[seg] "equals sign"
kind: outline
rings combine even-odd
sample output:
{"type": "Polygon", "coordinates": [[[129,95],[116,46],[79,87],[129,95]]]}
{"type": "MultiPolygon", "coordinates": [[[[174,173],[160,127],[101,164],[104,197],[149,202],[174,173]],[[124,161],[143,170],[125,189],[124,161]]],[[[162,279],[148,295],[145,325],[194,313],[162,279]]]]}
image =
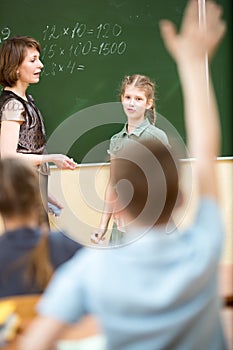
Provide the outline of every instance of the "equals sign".
{"type": "Polygon", "coordinates": [[[98,48],[97,47],[93,47],[92,50],[93,54],[94,53],[98,51],[98,48]]]}
{"type": "Polygon", "coordinates": [[[77,70],[84,70],[85,66],[83,65],[78,65],[77,70]]]}
{"type": "Polygon", "coordinates": [[[94,30],[93,29],[89,29],[87,32],[87,34],[91,34],[89,35],[93,34],[94,30]]]}

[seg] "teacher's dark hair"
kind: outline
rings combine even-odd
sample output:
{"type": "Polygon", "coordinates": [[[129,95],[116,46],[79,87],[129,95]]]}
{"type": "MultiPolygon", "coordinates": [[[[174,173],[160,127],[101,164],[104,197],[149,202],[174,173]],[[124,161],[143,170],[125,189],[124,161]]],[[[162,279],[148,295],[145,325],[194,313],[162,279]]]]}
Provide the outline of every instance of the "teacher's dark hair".
{"type": "Polygon", "coordinates": [[[26,55],[26,50],[29,48],[35,48],[40,54],[41,50],[41,46],[34,38],[27,36],[16,36],[10,38],[4,42],[0,50],[0,84],[4,87],[13,87],[16,83],[18,79],[17,70],[23,61],[26,55]]]}

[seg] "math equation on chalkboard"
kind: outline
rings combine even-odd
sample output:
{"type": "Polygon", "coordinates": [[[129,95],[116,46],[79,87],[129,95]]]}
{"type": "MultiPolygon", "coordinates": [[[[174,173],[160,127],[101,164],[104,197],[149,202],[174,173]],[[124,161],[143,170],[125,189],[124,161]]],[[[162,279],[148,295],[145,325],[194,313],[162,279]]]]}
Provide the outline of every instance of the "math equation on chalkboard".
{"type": "Polygon", "coordinates": [[[66,73],[73,74],[79,71],[83,71],[87,68],[85,63],[87,57],[92,56],[103,57],[107,58],[113,56],[125,54],[127,49],[127,43],[122,38],[123,30],[122,26],[116,23],[100,23],[92,27],[84,23],[78,21],[72,26],[59,26],[54,24],[50,25],[46,25],[42,31],[42,38],[41,42],[42,46],[41,59],[46,62],[42,75],[48,76],[49,75],[54,76],[58,74],[66,73]]]}

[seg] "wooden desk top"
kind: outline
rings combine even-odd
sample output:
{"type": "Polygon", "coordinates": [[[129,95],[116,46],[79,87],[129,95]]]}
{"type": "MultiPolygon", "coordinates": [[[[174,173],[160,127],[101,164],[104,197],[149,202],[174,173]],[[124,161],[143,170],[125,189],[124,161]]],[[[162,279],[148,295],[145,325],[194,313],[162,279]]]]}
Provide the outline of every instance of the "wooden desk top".
{"type": "MultiPolygon", "coordinates": [[[[21,296],[15,296],[7,298],[2,298],[0,301],[0,308],[2,303],[6,301],[10,301],[15,303],[15,312],[19,316],[20,320],[20,328],[15,339],[7,344],[0,349],[3,350],[17,350],[17,345],[18,339],[23,332],[25,331],[32,320],[36,315],[35,306],[38,301],[41,295],[25,295],[21,296]]],[[[80,340],[89,337],[93,335],[101,334],[101,332],[96,321],[92,316],[89,315],[84,317],[78,322],[74,325],[68,326],[61,334],[59,340],[80,340]]]]}
{"type": "MultiPolygon", "coordinates": [[[[84,339],[91,336],[100,334],[100,329],[97,324],[97,323],[93,317],[88,315],[88,316],[83,317],[83,319],[76,324],[75,325],[69,326],[62,332],[60,338],[57,340],[79,340],[84,339]]],[[[1,350],[17,350],[17,343],[20,336],[27,328],[29,324],[32,319],[26,319],[22,321],[22,322],[20,331],[16,337],[14,341],[11,342],[3,347],[1,347],[1,350]]]]}

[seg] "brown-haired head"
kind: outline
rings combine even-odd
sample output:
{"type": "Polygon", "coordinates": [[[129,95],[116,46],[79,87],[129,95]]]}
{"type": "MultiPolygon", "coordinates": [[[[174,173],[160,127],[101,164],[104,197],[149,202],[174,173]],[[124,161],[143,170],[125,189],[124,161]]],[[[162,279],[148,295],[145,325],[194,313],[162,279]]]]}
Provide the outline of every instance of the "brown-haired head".
{"type": "Polygon", "coordinates": [[[135,220],[137,224],[149,227],[159,224],[167,224],[178,199],[179,189],[179,184],[178,161],[172,150],[168,148],[158,141],[137,141],[129,140],[111,161],[111,175],[110,180],[116,191],[118,196],[116,210],[119,213],[127,215],[131,222],[135,220]]]}
{"type": "Polygon", "coordinates": [[[45,223],[45,211],[43,207],[39,186],[39,182],[38,173],[35,168],[31,166],[28,162],[15,158],[7,158],[0,160],[0,213],[4,220],[8,220],[8,222],[15,219],[24,219],[24,224],[27,225],[27,218],[31,223],[30,218],[35,218],[35,228],[41,225],[41,236],[36,246],[20,259],[17,260],[17,266],[21,263],[26,265],[24,277],[26,283],[34,281],[39,288],[44,289],[52,275],[53,269],[49,256],[48,227],[45,223]]]}
{"type": "Polygon", "coordinates": [[[41,206],[41,198],[39,190],[39,184],[38,175],[35,169],[27,163],[23,161],[16,158],[8,158],[0,160],[0,212],[2,216],[7,218],[16,217],[30,216],[36,209],[41,206]]]}
{"type": "Polygon", "coordinates": [[[152,105],[150,109],[146,111],[146,113],[145,117],[149,119],[149,120],[154,126],[156,117],[155,104],[155,85],[150,79],[150,78],[144,75],[135,74],[130,76],[125,76],[125,77],[122,82],[121,87],[121,95],[124,95],[125,91],[128,86],[132,86],[143,90],[145,93],[147,100],[151,100],[153,101],[152,105]]]}
{"type": "Polygon", "coordinates": [[[41,50],[41,47],[38,41],[31,37],[27,36],[14,36],[5,41],[2,46],[0,50],[0,84],[4,87],[13,87],[16,83],[18,79],[17,70],[25,58],[26,54],[28,48],[35,48],[40,54],[41,50]]]}

